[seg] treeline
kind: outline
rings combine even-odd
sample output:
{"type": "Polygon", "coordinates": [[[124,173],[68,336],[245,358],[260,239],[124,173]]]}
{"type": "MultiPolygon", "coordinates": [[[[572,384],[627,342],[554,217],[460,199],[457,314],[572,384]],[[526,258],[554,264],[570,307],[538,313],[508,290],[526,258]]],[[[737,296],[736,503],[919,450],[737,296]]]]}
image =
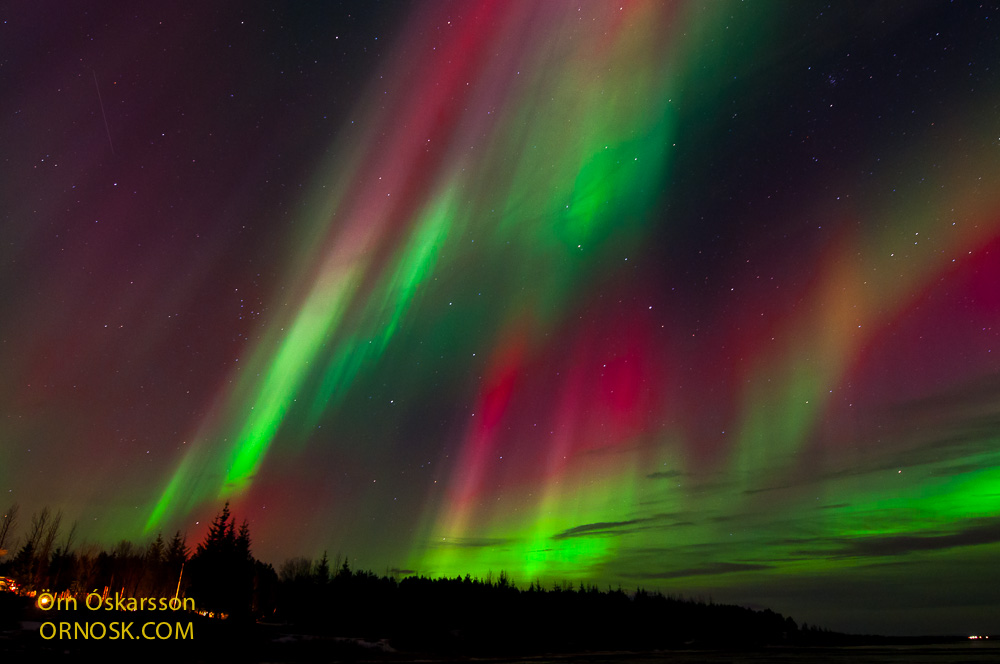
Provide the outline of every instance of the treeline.
{"type": "MultiPolygon", "coordinates": [[[[0,565],[0,575],[14,578],[23,593],[41,592],[64,593],[81,598],[91,592],[119,594],[123,597],[150,598],[193,597],[199,610],[235,618],[261,617],[276,611],[278,579],[272,566],[256,560],[252,555],[249,527],[245,520],[237,529],[227,503],[213,522],[205,539],[192,553],[184,536],[179,531],[166,541],[161,533],[145,547],[123,539],[109,551],[92,546],[74,547],[75,526],[65,534],[61,534],[61,515],[46,508],[35,514],[15,553],[5,556],[0,565]]],[[[17,522],[18,509],[16,503],[6,513],[0,524],[0,547],[8,540],[17,522]]]]}
{"type": "MultiPolygon", "coordinates": [[[[190,555],[184,539],[178,532],[169,543],[159,536],[147,546],[137,546],[125,539],[109,551],[99,550],[94,546],[75,547],[75,524],[66,534],[61,533],[62,513],[52,513],[47,507],[34,515],[19,547],[13,555],[8,555],[0,566],[0,575],[14,578],[24,592],[50,590],[77,594],[108,586],[132,596],[150,596],[154,593],[174,592],[170,582],[176,580],[190,555]]],[[[17,523],[18,507],[15,503],[6,511],[0,533],[0,547],[10,538],[12,527],[17,523]]]]}
{"type": "Polygon", "coordinates": [[[769,610],[755,611],[741,607],[701,602],[641,590],[599,589],[595,586],[553,586],[550,590],[532,582],[526,590],[516,587],[503,572],[496,579],[408,577],[400,580],[367,572],[352,572],[345,563],[333,576],[326,576],[322,560],[311,574],[283,580],[280,618],[324,634],[344,634],[373,640],[388,636],[396,647],[407,651],[424,650],[448,654],[508,654],[545,651],[640,650],[691,645],[741,647],[800,642],[800,634],[795,621],[769,610]]]}
{"type": "Polygon", "coordinates": [[[81,597],[94,589],[136,598],[193,597],[197,609],[239,620],[294,626],[295,630],[320,635],[390,640],[396,649],[461,654],[492,654],[610,649],[637,650],[695,645],[739,647],[810,642],[815,630],[800,630],[794,621],[777,613],[670,597],[640,589],[632,592],[581,585],[544,588],[532,581],[526,589],[518,588],[505,573],[483,579],[410,577],[402,579],[351,569],[345,558],[330,562],[325,553],[319,561],[297,558],[286,561],[279,572],[252,556],[250,531],[246,521],[237,527],[227,504],[214,520],[204,541],[192,552],[180,532],[166,541],[161,535],[144,547],[124,541],[109,551],[73,550],[73,532],[60,537],[60,518],[46,510],[34,516],[17,552],[0,563],[0,575],[14,578],[26,590],[65,592],[81,597]]]}

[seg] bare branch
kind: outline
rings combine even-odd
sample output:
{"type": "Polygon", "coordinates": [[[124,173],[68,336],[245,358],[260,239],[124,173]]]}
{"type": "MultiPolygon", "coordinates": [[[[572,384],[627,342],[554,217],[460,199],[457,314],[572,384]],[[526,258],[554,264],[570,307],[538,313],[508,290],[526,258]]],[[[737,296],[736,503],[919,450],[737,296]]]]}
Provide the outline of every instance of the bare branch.
{"type": "Polygon", "coordinates": [[[8,539],[12,537],[14,528],[17,522],[17,517],[19,509],[19,504],[15,502],[5,512],[0,523],[0,550],[5,550],[7,547],[8,539]]]}

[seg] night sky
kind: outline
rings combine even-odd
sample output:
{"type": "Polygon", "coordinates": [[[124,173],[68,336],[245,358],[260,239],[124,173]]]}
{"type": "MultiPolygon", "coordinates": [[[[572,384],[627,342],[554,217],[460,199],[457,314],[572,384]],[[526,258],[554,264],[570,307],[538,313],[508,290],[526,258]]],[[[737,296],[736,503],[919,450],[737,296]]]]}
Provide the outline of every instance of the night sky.
{"type": "Polygon", "coordinates": [[[1000,633],[1000,7],[967,2],[466,2],[49,2],[9,2],[0,9],[0,504],[21,503],[21,529],[46,504],[78,524],[78,539],[104,545],[182,532],[195,544],[225,501],[250,524],[255,555],[278,566],[288,557],[346,554],[356,568],[431,575],[508,573],[516,583],[570,581],[649,589],[773,609],[832,629],[887,633],[1000,633]]]}

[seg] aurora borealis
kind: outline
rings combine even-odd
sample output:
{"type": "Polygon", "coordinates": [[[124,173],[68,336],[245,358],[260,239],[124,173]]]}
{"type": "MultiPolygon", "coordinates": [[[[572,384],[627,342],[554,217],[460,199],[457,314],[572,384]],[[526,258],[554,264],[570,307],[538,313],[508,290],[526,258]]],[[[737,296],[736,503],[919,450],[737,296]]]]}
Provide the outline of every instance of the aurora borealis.
{"type": "Polygon", "coordinates": [[[974,3],[908,2],[834,6],[809,2],[434,2],[430,3],[20,3],[0,9],[0,98],[2,159],[0,263],[0,493],[28,513],[49,504],[94,542],[182,531],[197,541],[224,500],[251,525],[255,555],[278,565],[286,557],[342,552],[363,568],[435,575],[507,573],[518,583],[571,581],[651,588],[772,609],[835,629],[905,633],[997,633],[1000,623],[1000,12],[974,3]]]}

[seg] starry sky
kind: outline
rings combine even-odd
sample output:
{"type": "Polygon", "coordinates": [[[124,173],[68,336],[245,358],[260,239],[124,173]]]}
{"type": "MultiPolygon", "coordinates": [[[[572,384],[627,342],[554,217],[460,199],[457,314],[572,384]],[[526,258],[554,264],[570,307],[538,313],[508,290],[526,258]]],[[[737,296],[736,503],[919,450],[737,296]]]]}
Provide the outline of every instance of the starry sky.
{"type": "Polygon", "coordinates": [[[47,504],[89,542],[142,541],[179,530],[198,542],[225,500],[250,524],[256,556],[278,565],[287,557],[342,553],[372,571],[450,576],[505,571],[518,583],[570,581],[647,588],[776,610],[832,629],[890,633],[1000,633],[1000,49],[1000,8],[968,2],[527,2],[60,2],[6,3],[0,13],[0,500],[20,503],[23,521],[47,504]]]}

